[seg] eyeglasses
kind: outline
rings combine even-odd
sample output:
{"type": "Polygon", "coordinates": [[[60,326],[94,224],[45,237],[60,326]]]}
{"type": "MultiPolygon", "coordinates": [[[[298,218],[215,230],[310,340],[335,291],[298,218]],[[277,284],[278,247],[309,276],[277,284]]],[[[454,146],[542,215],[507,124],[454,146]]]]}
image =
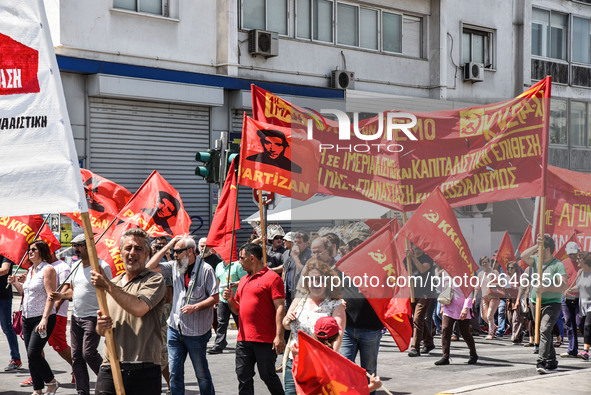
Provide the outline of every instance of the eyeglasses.
{"type": "Polygon", "coordinates": [[[154,247],[157,250],[161,250],[164,246],[165,248],[165,245],[157,244],[155,244],[154,247]]]}
{"type": "Polygon", "coordinates": [[[185,248],[177,249],[173,249],[173,253],[176,254],[180,254],[189,248],[187,247],[185,248]]]}
{"type": "Polygon", "coordinates": [[[38,250],[38,249],[34,247],[32,248],[31,248],[27,251],[32,252],[37,252],[38,250]]]}

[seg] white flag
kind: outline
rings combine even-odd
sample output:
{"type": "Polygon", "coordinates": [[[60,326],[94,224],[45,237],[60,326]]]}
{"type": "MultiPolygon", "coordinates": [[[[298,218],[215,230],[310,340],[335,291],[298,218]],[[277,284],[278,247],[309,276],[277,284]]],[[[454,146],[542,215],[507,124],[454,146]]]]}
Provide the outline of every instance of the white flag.
{"type": "Polygon", "coordinates": [[[46,213],[81,212],[88,211],[76,152],[58,68],[45,11],[42,0],[21,0],[17,1],[3,1],[0,5],[0,216],[13,216],[46,213]]]}

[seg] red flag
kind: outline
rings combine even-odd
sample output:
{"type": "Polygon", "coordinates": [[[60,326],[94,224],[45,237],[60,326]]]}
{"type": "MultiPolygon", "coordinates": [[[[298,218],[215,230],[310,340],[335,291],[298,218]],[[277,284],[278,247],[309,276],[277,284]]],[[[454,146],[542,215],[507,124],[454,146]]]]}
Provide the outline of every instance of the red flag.
{"type": "MultiPolygon", "coordinates": [[[[0,254],[18,264],[26,253],[30,243],[34,241],[35,235],[44,221],[41,215],[32,215],[28,216],[0,217],[0,254]]],[[[45,224],[37,239],[43,240],[49,245],[51,252],[57,251],[61,246],[59,242],[46,224],[45,224]]],[[[27,258],[25,260],[22,267],[26,269],[31,266],[27,258]]]]}
{"type": "Polygon", "coordinates": [[[234,243],[232,243],[232,233],[234,225],[236,230],[240,229],[240,224],[239,213],[237,203],[237,190],[235,166],[235,161],[232,161],[219,199],[219,203],[216,209],[207,238],[207,245],[214,248],[223,260],[228,263],[237,260],[236,238],[234,238],[234,243]]]}
{"type": "Polygon", "coordinates": [[[174,236],[188,233],[191,222],[189,216],[185,210],[179,194],[155,169],[148,178],[118,214],[117,217],[124,221],[138,226],[146,231],[152,236],[161,236],[165,235],[174,236]]]}
{"type": "Polygon", "coordinates": [[[293,373],[297,394],[305,395],[318,394],[360,395],[369,394],[366,371],[362,368],[300,330],[298,334],[299,342],[299,351],[298,362],[293,373]]]}
{"type": "Polygon", "coordinates": [[[304,131],[299,129],[279,126],[256,121],[244,115],[240,157],[238,183],[254,188],[278,193],[285,196],[298,198],[304,200],[313,195],[316,191],[318,176],[318,161],[314,156],[313,144],[307,142],[304,131]],[[292,148],[296,146],[297,140],[298,154],[296,157],[292,148]]]}
{"type": "Polygon", "coordinates": [[[566,251],[566,245],[570,242],[574,242],[580,245],[578,238],[585,235],[581,232],[575,230],[566,242],[562,246],[558,251],[555,251],[554,256],[557,259],[563,262],[567,273],[568,279],[569,287],[573,285],[576,279],[577,274],[579,269],[578,265],[575,261],[571,260],[566,251]]]}
{"type": "Polygon", "coordinates": [[[507,231],[506,231],[499,247],[496,255],[497,257],[497,261],[501,266],[504,272],[504,273],[508,273],[507,270],[507,263],[511,261],[517,261],[515,256],[514,251],[511,240],[507,231]]]}
{"type": "Polygon", "coordinates": [[[135,227],[132,224],[121,221],[117,225],[111,226],[107,232],[96,245],[97,255],[100,258],[110,265],[113,277],[117,276],[126,269],[120,256],[120,241],[122,235],[126,230],[135,227]]]}
{"type": "MultiPolygon", "coordinates": [[[[405,237],[418,246],[452,277],[459,277],[464,278],[473,276],[477,268],[467,243],[460,229],[459,224],[452,209],[440,190],[436,188],[414,213],[397,235],[405,237]]],[[[468,281],[462,280],[460,287],[467,298],[472,289],[468,281]]]]}
{"type": "MultiPolygon", "coordinates": [[[[101,233],[105,231],[109,224],[117,215],[130,199],[132,195],[127,189],[116,183],[100,176],[86,169],[81,169],[81,174],[85,193],[88,204],[89,214],[93,233],[101,233]]],[[[71,218],[80,225],[82,224],[80,213],[65,213],[65,215],[71,218]]]]}
{"type": "MultiPolygon", "coordinates": [[[[517,250],[519,254],[519,256],[528,248],[529,248],[534,245],[533,239],[532,236],[532,228],[529,224],[517,248],[517,250]]],[[[521,268],[525,271],[527,269],[528,265],[520,259],[519,264],[521,268]]]]}
{"type": "Polygon", "coordinates": [[[412,335],[412,326],[409,319],[410,307],[408,288],[399,286],[396,277],[404,277],[408,278],[406,270],[400,258],[399,248],[393,241],[398,229],[398,224],[396,220],[392,220],[381,229],[336,263],[336,267],[346,275],[352,278],[365,278],[376,279],[374,283],[366,283],[358,288],[368,300],[378,317],[390,332],[401,351],[405,351],[409,346],[412,335]],[[378,287],[374,284],[379,282],[378,287]]]}

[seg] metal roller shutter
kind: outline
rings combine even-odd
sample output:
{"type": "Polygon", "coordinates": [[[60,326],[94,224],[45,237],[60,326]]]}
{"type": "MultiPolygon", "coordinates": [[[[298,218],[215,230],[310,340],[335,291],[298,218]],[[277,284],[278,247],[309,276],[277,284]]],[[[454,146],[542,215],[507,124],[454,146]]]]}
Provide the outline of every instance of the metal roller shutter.
{"type": "Polygon", "coordinates": [[[193,174],[197,163],[194,159],[196,152],[206,150],[210,147],[209,127],[210,123],[210,107],[160,102],[153,102],[89,97],[90,122],[89,155],[89,169],[126,187],[133,194],[153,170],[157,170],[180,194],[186,210],[193,219],[191,231],[200,236],[206,235],[209,228],[211,210],[209,185],[193,174]],[[198,229],[201,223],[203,219],[203,225],[198,229]]]}

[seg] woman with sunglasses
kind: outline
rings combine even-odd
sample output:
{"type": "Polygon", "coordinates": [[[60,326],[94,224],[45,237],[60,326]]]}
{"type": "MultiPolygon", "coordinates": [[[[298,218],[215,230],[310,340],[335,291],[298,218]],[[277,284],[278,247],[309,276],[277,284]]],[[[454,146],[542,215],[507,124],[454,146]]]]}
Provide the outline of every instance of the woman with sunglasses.
{"type": "Polygon", "coordinates": [[[32,265],[27,274],[25,282],[21,285],[13,276],[9,276],[8,280],[23,297],[22,309],[23,315],[23,334],[29,362],[29,368],[33,382],[34,391],[33,395],[42,394],[45,384],[47,388],[46,395],[54,395],[59,386],[50,367],[42,353],[43,349],[52,333],[56,323],[56,313],[53,302],[49,297],[56,289],[56,272],[51,263],[51,253],[49,247],[44,241],[38,240],[30,244],[28,252],[28,258],[32,265]]]}

